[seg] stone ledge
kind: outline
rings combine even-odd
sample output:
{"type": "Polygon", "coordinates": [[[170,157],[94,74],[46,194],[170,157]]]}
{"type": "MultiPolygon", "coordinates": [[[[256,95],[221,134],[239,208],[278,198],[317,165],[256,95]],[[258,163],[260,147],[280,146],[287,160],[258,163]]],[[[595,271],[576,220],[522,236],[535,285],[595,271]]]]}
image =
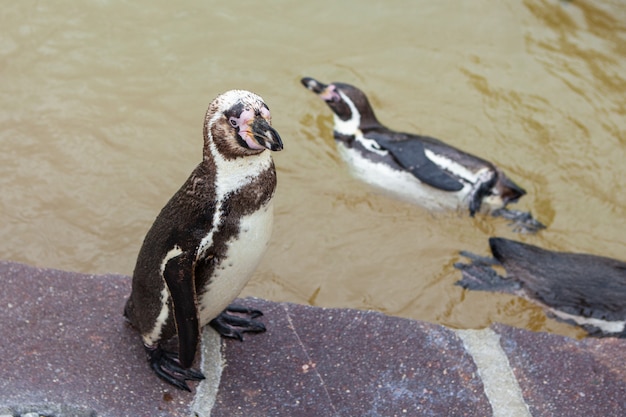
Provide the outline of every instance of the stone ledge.
{"type": "Polygon", "coordinates": [[[203,334],[203,369],[209,379],[196,387],[195,394],[179,391],[158,380],[147,366],[138,335],[125,323],[121,312],[130,288],[130,277],[115,275],[86,275],[33,267],[11,262],[0,262],[0,279],[4,286],[0,296],[0,328],[3,338],[0,348],[0,415],[27,415],[32,411],[51,416],[189,416],[197,413],[202,416],[388,416],[441,415],[472,416],[507,415],[501,404],[510,392],[519,391],[523,408],[534,416],[626,416],[626,339],[587,339],[579,341],[556,335],[531,332],[500,325],[481,331],[456,331],[437,325],[350,309],[327,309],[248,298],[240,302],[263,310],[268,333],[247,336],[244,343],[225,339],[219,347],[219,337],[209,328],[203,334]],[[490,389],[490,378],[485,378],[488,366],[512,373],[511,391],[490,389]],[[505,361],[489,360],[498,350],[505,361]],[[486,337],[497,341],[493,343],[480,347],[486,337]],[[468,335],[479,343],[469,342],[468,335]]]}
{"type": "Polygon", "coordinates": [[[345,309],[323,309],[283,303],[278,304],[256,299],[246,299],[246,304],[265,311],[267,334],[250,336],[245,342],[224,341],[224,356],[226,362],[212,416],[358,416],[375,415],[396,416],[427,415],[485,416],[490,414],[490,408],[473,361],[454,332],[441,326],[404,319],[388,317],[378,313],[345,309]]]}

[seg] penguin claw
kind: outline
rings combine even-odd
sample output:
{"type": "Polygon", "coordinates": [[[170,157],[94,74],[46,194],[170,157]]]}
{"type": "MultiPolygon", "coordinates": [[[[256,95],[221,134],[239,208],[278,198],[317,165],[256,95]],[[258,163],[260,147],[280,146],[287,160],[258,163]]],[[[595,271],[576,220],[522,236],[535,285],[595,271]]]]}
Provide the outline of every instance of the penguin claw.
{"type": "Polygon", "coordinates": [[[254,319],[263,315],[262,311],[237,305],[230,305],[219,315],[209,323],[221,336],[236,339],[243,342],[243,333],[254,333],[265,332],[266,328],[264,324],[254,319]],[[250,317],[242,317],[237,314],[243,314],[250,317]]]}
{"type": "Polygon", "coordinates": [[[205,379],[204,375],[201,372],[191,368],[186,369],[181,367],[178,360],[178,354],[164,350],[158,346],[155,348],[147,347],[145,348],[148,355],[148,360],[152,369],[159,378],[179,389],[191,392],[190,388],[186,382],[187,380],[194,381],[199,381],[205,379]]]}

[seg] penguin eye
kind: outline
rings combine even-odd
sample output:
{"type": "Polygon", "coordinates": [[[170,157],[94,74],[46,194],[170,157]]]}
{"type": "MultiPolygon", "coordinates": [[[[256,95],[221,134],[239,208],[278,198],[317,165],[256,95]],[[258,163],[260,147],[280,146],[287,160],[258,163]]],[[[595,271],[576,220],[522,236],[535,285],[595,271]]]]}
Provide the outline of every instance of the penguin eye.
{"type": "Polygon", "coordinates": [[[229,120],[229,121],[231,125],[231,126],[236,127],[237,127],[237,122],[235,118],[233,117],[232,116],[229,120]]]}

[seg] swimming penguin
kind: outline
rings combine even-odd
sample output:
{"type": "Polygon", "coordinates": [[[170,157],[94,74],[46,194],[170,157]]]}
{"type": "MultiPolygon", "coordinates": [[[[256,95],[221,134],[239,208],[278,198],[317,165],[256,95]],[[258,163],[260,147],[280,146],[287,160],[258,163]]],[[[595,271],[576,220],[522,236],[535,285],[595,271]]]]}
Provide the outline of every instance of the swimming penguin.
{"type": "Polygon", "coordinates": [[[229,305],[240,292],[259,263],[270,238],[273,218],[272,199],[276,185],[276,171],[269,151],[281,151],[283,144],[277,131],[272,127],[269,108],[258,95],[242,90],[231,90],[215,98],[209,105],[204,122],[204,141],[203,160],[160,212],[146,236],[138,256],[133,276],[132,291],[125,307],[125,316],[141,335],[151,367],[160,378],[181,389],[190,390],[186,380],[200,380],[205,377],[198,371],[191,368],[199,341],[201,327],[210,323],[221,335],[241,339],[243,332],[265,331],[263,324],[253,319],[261,315],[260,311],[229,305]],[[163,345],[174,336],[178,336],[178,352],[167,351],[163,345]]]}
{"type": "Polygon", "coordinates": [[[487,212],[495,216],[502,216],[513,221],[519,231],[534,232],[544,227],[528,213],[506,210],[506,205],[519,199],[527,192],[512,181],[496,166],[490,162],[455,148],[435,138],[390,130],[378,121],[366,96],[361,90],[348,84],[336,82],[328,85],[306,76],[301,81],[303,85],[324,100],[334,113],[334,137],[341,155],[347,161],[356,177],[399,198],[421,205],[431,210],[444,209],[467,208],[471,216],[480,211],[487,212]]]}
{"type": "Polygon", "coordinates": [[[482,257],[464,251],[460,253],[472,260],[470,264],[456,263],[455,267],[462,271],[462,279],[455,284],[467,289],[508,293],[523,297],[541,306],[556,318],[582,327],[592,336],[601,337],[605,336],[626,337],[626,263],[618,260],[594,255],[551,251],[527,244],[502,238],[490,238],[489,243],[494,259],[482,257]],[[506,272],[506,278],[497,274],[492,266],[502,266],[506,272]]]}

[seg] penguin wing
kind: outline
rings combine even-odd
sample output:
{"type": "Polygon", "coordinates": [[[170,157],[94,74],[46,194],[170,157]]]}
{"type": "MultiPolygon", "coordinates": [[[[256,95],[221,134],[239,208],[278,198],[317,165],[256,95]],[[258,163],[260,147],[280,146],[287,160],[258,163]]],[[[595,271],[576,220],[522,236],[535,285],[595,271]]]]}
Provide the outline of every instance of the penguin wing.
{"type": "Polygon", "coordinates": [[[194,274],[194,258],[192,254],[188,252],[183,253],[170,259],[167,263],[163,272],[164,278],[169,290],[173,306],[173,312],[177,329],[179,348],[179,359],[181,366],[188,369],[192,365],[195,355],[200,333],[198,315],[196,303],[195,283],[193,278],[194,274]]]}
{"type": "Polygon", "coordinates": [[[424,145],[418,140],[409,138],[402,140],[394,140],[385,135],[374,135],[372,138],[382,147],[388,151],[400,165],[409,171],[419,180],[435,188],[447,191],[460,191],[465,185],[452,175],[437,165],[426,156],[424,145]]]}

